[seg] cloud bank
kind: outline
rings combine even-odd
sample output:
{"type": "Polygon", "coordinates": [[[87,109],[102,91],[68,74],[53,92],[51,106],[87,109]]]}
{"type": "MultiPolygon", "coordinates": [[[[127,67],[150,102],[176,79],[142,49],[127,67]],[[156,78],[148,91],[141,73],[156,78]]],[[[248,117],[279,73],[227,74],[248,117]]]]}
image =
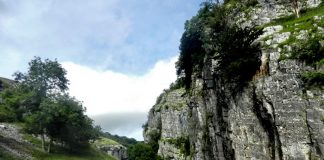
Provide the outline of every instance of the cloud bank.
{"type": "MultiPolygon", "coordinates": [[[[35,56],[52,59],[56,58],[60,62],[64,62],[63,66],[68,70],[68,77],[71,81],[70,92],[80,100],[84,100],[84,105],[88,107],[87,113],[91,116],[108,115],[112,117],[116,115],[127,118],[131,114],[145,114],[154,103],[156,98],[175,78],[174,58],[169,60],[160,61],[177,55],[179,40],[183,31],[183,23],[197,11],[202,0],[98,0],[7,0],[0,0],[0,72],[1,76],[9,78],[16,71],[26,72],[30,60],[35,56]],[[120,114],[125,112],[124,117],[120,114]]],[[[143,120],[135,116],[132,121],[136,121],[138,128],[126,132],[130,135],[138,135],[143,120]]],[[[107,124],[104,129],[118,132],[122,130],[107,124]]],[[[113,122],[119,123],[123,126],[128,126],[114,118],[113,122]]],[[[101,118],[100,123],[106,121],[101,118]]]]}
{"type": "Polygon", "coordinates": [[[87,108],[86,113],[95,120],[96,124],[100,124],[104,130],[109,131],[115,134],[134,136],[134,138],[141,140],[142,138],[142,132],[141,125],[145,122],[147,113],[154,104],[158,95],[172,83],[176,79],[175,68],[174,66],[176,58],[157,62],[147,73],[141,76],[137,76],[127,75],[111,71],[98,71],[85,66],[79,65],[72,62],[63,62],[62,65],[67,71],[67,77],[70,81],[69,91],[71,95],[82,101],[87,108]]]}
{"type": "Polygon", "coordinates": [[[122,113],[110,113],[99,115],[93,116],[91,117],[95,122],[96,125],[100,125],[102,127],[103,131],[108,131],[108,132],[122,136],[125,136],[132,137],[138,140],[143,140],[143,134],[142,136],[143,131],[142,126],[145,122],[147,119],[147,113],[141,112],[124,112],[122,113]]]}
{"type": "Polygon", "coordinates": [[[139,1],[135,0],[66,0],[62,1],[52,0],[0,0],[0,45],[1,51],[0,56],[5,55],[5,58],[10,58],[16,64],[8,67],[5,76],[8,77],[15,71],[22,68],[26,68],[27,62],[35,56],[39,56],[52,59],[56,58],[60,61],[70,61],[75,63],[89,66],[93,68],[104,70],[111,70],[131,74],[143,74],[159,60],[175,56],[178,50],[178,45],[179,39],[183,31],[183,24],[185,20],[189,18],[199,5],[199,1],[193,0],[179,0],[175,1],[171,0],[161,0],[155,1],[143,0],[139,1]],[[18,61],[25,62],[20,64],[18,61]]]}
{"type": "Polygon", "coordinates": [[[85,106],[87,106],[87,113],[90,115],[97,115],[107,113],[113,113],[134,111],[139,112],[146,112],[151,108],[154,103],[156,98],[164,89],[168,88],[171,82],[175,81],[176,77],[174,64],[177,58],[173,58],[169,60],[157,62],[153,68],[147,73],[141,76],[137,76],[127,75],[111,71],[97,71],[87,67],[70,62],[63,62],[62,65],[67,71],[67,77],[70,81],[70,94],[83,101],[85,106]]]}

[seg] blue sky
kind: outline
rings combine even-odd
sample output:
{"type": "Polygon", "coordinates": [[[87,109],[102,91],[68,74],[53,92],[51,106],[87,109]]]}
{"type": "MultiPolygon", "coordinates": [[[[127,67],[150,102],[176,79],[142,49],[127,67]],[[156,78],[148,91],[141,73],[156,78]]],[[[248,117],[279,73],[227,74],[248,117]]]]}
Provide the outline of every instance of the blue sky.
{"type": "Polygon", "coordinates": [[[182,34],[185,20],[190,19],[198,10],[202,0],[63,0],[0,0],[0,76],[11,78],[12,73],[18,70],[24,72],[27,68],[27,63],[35,56],[52,59],[56,58],[68,72],[68,77],[71,81],[70,90],[71,94],[84,102],[88,109],[87,113],[103,126],[105,130],[141,139],[140,125],[146,120],[146,116],[133,116],[132,123],[133,128],[129,128],[126,121],[117,125],[121,120],[110,118],[125,115],[145,115],[154,103],[156,96],[176,78],[174,66],[178,52],[179,40],[182,34]],[[91,87],[85,87],[85,84],[91,84],[91,87]],[[124,132],[122,127],[126,127],[124,132]],[[112,123],[115,125],[106,125],[112,123]]]}

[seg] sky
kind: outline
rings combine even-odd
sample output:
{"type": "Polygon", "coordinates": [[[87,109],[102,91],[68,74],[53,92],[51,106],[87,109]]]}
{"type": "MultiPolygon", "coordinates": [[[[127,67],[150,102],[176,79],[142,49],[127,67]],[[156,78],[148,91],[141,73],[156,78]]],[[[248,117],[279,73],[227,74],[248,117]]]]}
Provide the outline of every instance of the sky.
{"type": "Polygon", "coordinates": [[[154,104],[157,96],[176,79],[174,64],[179,54],[179,41],[184,29],[184,22],[196,14],[203,0],[63,0],[0,0],[0,76],[8,78],[16,71],[26,72],[29,62],[35,55],[42,58],[57,59],[67,71],[67,76],[70,81],[69,91],[71,95],[82,101],[87,108],[86,114],[94,119],[95,123],[101,125],[104,131],[108,131],[114,134],[124,135],[142,140],[142,125],[147,119],[147,113],[154,104]]]}

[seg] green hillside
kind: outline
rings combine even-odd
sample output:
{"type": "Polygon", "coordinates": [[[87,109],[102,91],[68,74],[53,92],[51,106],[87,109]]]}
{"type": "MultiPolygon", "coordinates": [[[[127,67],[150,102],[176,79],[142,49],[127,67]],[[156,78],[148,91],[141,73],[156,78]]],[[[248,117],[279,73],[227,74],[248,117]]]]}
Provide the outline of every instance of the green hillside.
{"type": "MultiPolygon", "coordinates": [[[[0,131],[0,159],[9,160],[23,160],[31,158],[38,160],[89,160],[87,159],[96,160],[115,160],[115,158],[108,154],[103,152],[96,148],[94,143],[91,143],[88,147],[81,148],[76,151],[70,152],[70,150],[63,147],[59,144],[54,145],[51,153],[44,152],[41,148],[41,142],[40,138],[38,138],[32,135],[24,133],[21,128],[23,124],[4,123],[0,123],[1,127],[5,126],[5,130],[3,127],[0,131]]],[[[104,142],[99,142],[102,144],[105,142],[110,142],[115,144],[119,144],[118,143],[106,138],[105,137],[104,142]]]]}
{"type": "Polygon", "coordinates": [[[85,108],[81,102],[67,93],[69,81],[66,76],[67,72],[56,60],[42,59],[36,56],[29,64],[28,72],[25,73],[19,72],[14,73],[15,81],[5,78],[0,78],[0,159],[27,160],[31,159],[42,160],[85,160],[89,159],[94,160],[111,160],[116,159],[106,153],[108,152],[93,142],[97,142],[104,146],[110,143],[119,144],[107,138],[103,139],[99,137],[102,133],[100,126],[95,126],[92,119],[85,114],[85,108]]]}

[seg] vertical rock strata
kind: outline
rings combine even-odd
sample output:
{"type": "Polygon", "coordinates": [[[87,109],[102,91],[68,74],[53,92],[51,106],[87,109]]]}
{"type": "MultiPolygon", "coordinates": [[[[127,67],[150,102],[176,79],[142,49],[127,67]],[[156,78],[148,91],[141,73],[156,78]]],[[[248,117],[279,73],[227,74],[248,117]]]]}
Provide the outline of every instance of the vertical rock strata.
{"type": "MultiPolygon", "coordinates": [[[[158,145],[158,154],[165,159],[224,160],[233,160],[256,159],[267,160],[271,159],[282,160],[311,160],[324,158],[324,93],[322,89],[306,89],[300,77],[300,73],[314,69],[301,62],[291,59],[279,60],[282,49],[276,46],[290,36],[291,32],[277,32],[282,30],[282,26],[272,26],[265,29],[265,33],[260,37],[272,36],[267,41],[261,42],[273,47],[262,47],[262,59],[267,69],[266,74],[256,76],[242,91],[234,94],[231,90],[231,84],[214,75],[213,60],[206,58],[201,76],[192,76],[193,82],[190,92],[186,92],[184,88],[166,91],[159,97],[155,106],[151,109],[144,132],[144,138],[146,142],[156,141],[158,145]]],[[[257,22],[266,23],[261,20],[274,18],[259,15],[257,22]]],[[[321,2],[313,1],[310,5],[317,5],[321,2]]],[[[262,7],[267,9],[268,4],[263,3],[262,7]]]]}

